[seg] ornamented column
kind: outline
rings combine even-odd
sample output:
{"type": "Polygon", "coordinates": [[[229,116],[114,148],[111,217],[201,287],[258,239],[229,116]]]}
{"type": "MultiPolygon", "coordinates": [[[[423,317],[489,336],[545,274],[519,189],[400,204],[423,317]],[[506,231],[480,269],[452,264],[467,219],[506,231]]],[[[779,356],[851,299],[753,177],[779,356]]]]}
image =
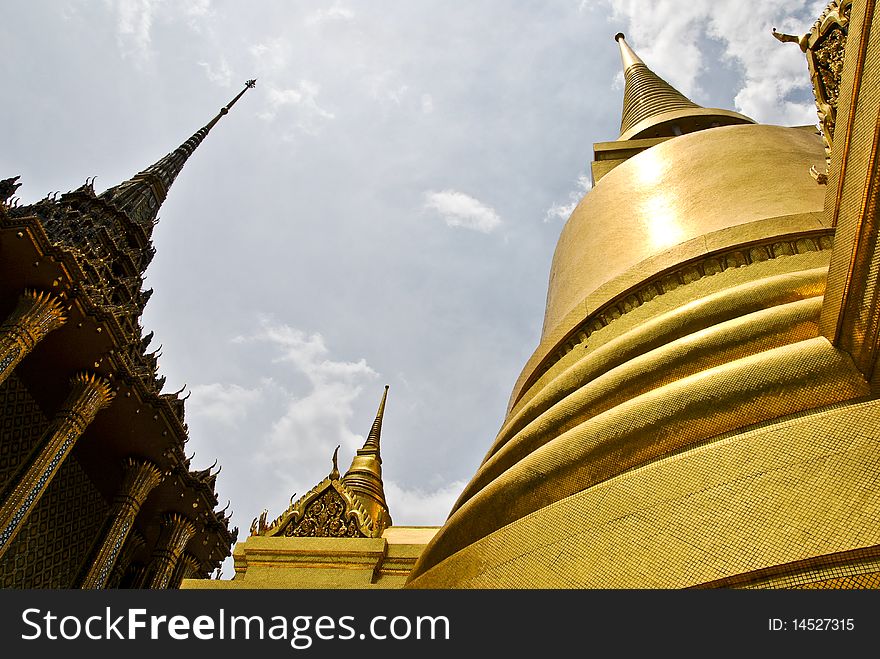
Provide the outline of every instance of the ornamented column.
{"type": "Polygon", "coordinates": [[[194,535],[196,530],[194,524],[186,517],[177,513],[172,513],[165,516],[162,535],[153,555],[153,574],[148,588],[155,589],[164,589],[170,586],[177,562],[183,553],[185,546],[194,535]]]}
{"type": "MultiPolygon", "coordinates": [[[[107,584],[107,588],[119,588],[123,579],[130,568],[133,560],[138,553],[145,549],[146,545],[146,541],[140,531],[135,528],[130,532],[127,540],[124,544],[119,558],[118,558],[109,578],[107,584]]],[[[127,587],[134,588],[134,584],[128,584],[127,587]]]]}
{"type": "Polygon", "coordinates": [[[200,563],[196,557],[187,552],[183,552],[179,560],[170,583],[172,588],[179,588],[183,579],[192,578],[199,578],[200,567],[200,563]]]}
{"type": "Polygon", "coordinates": [[[122,486],[113,503],[113,507],[106,523],[100,547],[90,560],[90,566],[87,574],[81,584],[81,589],[99,589],[104,588],[130,532],[141,506],[149,494],[162,481],[162,475],[158,468],[150,462],[128,458],[125,462],[125,470],[122,486]]]}
{"type": "Polygon", "coordinates": [[[98,412],[110,402],[114,395],[108,382],[99,377],[83,373],[73,377],[71,381],[71,393],[36,447],[0,494],[0,556],[3,555],[22,526],[25,519],[42,495],[79,438],[98,412]]]}
{"type": "Polygon", "coordinates": [[[0,383],[2,383],[18,364],[45,335],[63,325],[66,321],[60,300],[50,294],[33,290],[26,290],[20,296],[16,308],[7,320],[0,327],[0,383]]]}

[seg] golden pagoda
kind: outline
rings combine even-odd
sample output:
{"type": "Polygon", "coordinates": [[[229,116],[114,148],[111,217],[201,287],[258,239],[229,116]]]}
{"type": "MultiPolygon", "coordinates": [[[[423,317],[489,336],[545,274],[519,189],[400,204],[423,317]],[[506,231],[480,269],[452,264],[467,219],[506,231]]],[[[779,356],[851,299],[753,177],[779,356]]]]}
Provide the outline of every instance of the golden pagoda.
{"type": "Polygon", "coordinates": [[[165,380],[157,375],[157,351],[147,351],[153,334],[144,334],[139,320],[152,290],[142,290],[144,272],[156,252],[150,240],[159,209],[186,162],[211,129],[256,81],[251,80],[212,120],[172,152],[128,180],[97,195],[90,180],[74,191],[22,207],[14,197],[18,177],[0,182],[0,318],[5,318],[0,332],[0,586],[16,588],[176,588],[184,577],[207,577],[229,554],[238,532],[230,529],[226,509],[219,510],[213,468],[192,471],[183,447],[188,440],[182,393],[160,393],[165,380]]]}
{"type": "Polygon", "coordinates": [[[247,540],[237,545],[233,552],[235,575],[231,581],[187,579],[180,586],[185,589],[276,588],[401,588],[426,543],[436,533],[436,527],[394,527],[385,498],[382,477],[380,447],[381,430],[389,386],[386,385],[375,419],[362,448],[357,451],[347,472],[341,477],[337,466],[338,446],[333,454],[331,472],[307,493],[295,501],[271,523],[267,523],[268,510],[253,520],[247,540]]]}
{"type": "Polygon", "coordinates": [[[578,205],[563,230],[552,261],[542,339],[514,386],[505,420],[480,467],[460,496],[445,524],[421,554],[406,584],[412,588],[843,588],[880,586],[880,461],[880,381],[876,366],[880,339],[878,204],[880,197],[880,21],[871,2],[832,2],[808,35],[797,39],[807,57],[822,117],[823,137],[813,128],[760,125],[738,113],[700,107],[653,73],[618,34],[626,84],[620,137],[594,146],[593,188],[578,205]]]}

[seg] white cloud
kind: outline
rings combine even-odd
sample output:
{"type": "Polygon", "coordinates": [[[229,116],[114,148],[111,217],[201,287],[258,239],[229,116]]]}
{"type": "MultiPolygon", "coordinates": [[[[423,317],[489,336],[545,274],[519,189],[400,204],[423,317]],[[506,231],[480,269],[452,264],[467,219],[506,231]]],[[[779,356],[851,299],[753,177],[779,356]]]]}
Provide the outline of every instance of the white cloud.
{"type": "Polygon", "coordinates": [[[157,18],[171,23],[176,20],[184,20],[189,28],[199,34],[202,30],[203,20],[212,14],[211,0],[176,0],[169,2],[161,0],[105,0],[105,5],[116,13],[117,43],[124,57],[132,57],[141,64],[150,60],[154,54],[152,46],[153,42],[152,31],[157,18]]]}
{"type": "Polygon", "coordinates": [[[430,94],[423,93],[420,100],[421,102],[421,109],[424,114],[429,114],[433,113],[434,109],[434,105],[433,98],[430,94]]]}
{"type": "Polygon", "coordinates": [[[397,79],[397,75],[392,70],[384,70],[386,71],[369,76],[366,81],[367,87],[372,98],[382,101],[389,101],[395,105],[399,106],[408,90],[408,86],[397,79]]]}
{"type": "Polygon", "coordinates": [[[258,115],[262,120],[273,121],[283,109],[288,108],[293,112],[294,125],[298,130],[311,135],[317,135],[320,125],[329,120],[335,119],[335,114],[318,105],[317,98],[321,88],[315,83],[308,80],[300,80],[296,87],[284,89],[269,86],[266,93],[268,105],[267,109],[258,115]]]}
{"type": "Polygon", "coordinates": [[[308,15],[305,19],[305,24],[312,26],[318,25],[325,22],[334,20],[341,21],[345,21],[352,20],[355,15],[352,9],[343,6],[337,2],[329,8],[318,10],[308,15]]]}
{"type": "Polygon", "coordinates": [[[207,77],[211,82],[223,87],[227,87],[231,86],[233,73],[225,57],[221,57],[220,61],[215,69],[209,62],[199,62],[199,66],[204,68],[207,77]]]}
{"type": "Polygon", "coordinates": [[[451,190],[445,190],[440,192],[429,191],[425,195],[425,207],[437,212],[450,227],[461,227],[485,233],[490,233],[501,225],[501,219],[495,210],[476,199],[462,192],[451,190]]]}
{"type": "Polygon", "coordinates": [[[419,488],[407,489],[386,478],[383,483],[389,508],[395,525],[417,526],[421,525],[434,526],[440,524],[448,515],[453,505],[465,486],[465,481],[454,481],[435,490],[424,490],[419,488]]]}
{"type": "Polygon", "coordinates": [[[250,47],[249,51],[254,59],[257,69],[257,75],[262,76],[276,74],[284,70],[287,66],[290,59],[290,54],[291,46],[287,39],[275,38],[260,42],[250,47]]]}
{"type": "Polygon", "coordinates": [[[577,180],[575,189],[569,192],[567,202],[563,203],[553,203],[547,210],[543,219],[545,223],[555,219],[566,221],[582,198],[592,188],[591,179],[585,174],[580,174],[577,180]]]}
{"type": "Polygon", "coordinates": [[[235,342],[260,341],[268,342],[281,351],[275,362],[290,362],[316,386],[330,381],[339,380],[350,382],[362,376],[375,377],[376,373],[366,363],[364,359],[354,362],[335,361],[327,358],[329,351],[322,336],[318,333],[307,334],[303,331],[285,324],[277,324],[267,317],[261,319],[260,331],[250,337],[236,337],[235,342]]]}
{"type": "Polygon", "coordinates": [[[151,31],[155,13],[162,0],[121,0],[114,5],[117,11],[117,41],[124,56],[133,55],[137,58],[143,60],[148,59],[151,55],[151,31]]]}
{"type": "Polygon", "coordinates": [[[191,397],[187,400],[186,411],[187,417],[205,417],[226,426],[234,427],[246,416],[249,410],[260,398],[262,393],[260,388],[248,389],[235,384],[212,383],[191,387],[191,397]]]}
{"type": "Polygon", "coordinates": [[[188,16],[197,17],[205,16],[211,14],[211,0],[185,0],[187,1],[175,0],[188,16]]]}
{"type": "Polygon", "coordinates": [[[251,336],[235,338],[236,343],[265,343],[271,346],[275,355],[273,362],[293,365],[292,375],[305,376],[309,387],[304,395],[286,394],[281,408],[273,410],[271,424],[265,437],[255,444],[255,457],[272,467],[293,489],[310,487],[322,478],[329,466],[329,459],[335,446],[342,445],[350,455],[363,442],[363,435],[354,432],[349,426],[353,413],[353,404],[360,395],[364,384],[375,379],[378,375],[364,360],[346,361],[332,359],[323,337],[317,333],[310,334],[288,325],[263,318],[258,331],[251,336]]]}

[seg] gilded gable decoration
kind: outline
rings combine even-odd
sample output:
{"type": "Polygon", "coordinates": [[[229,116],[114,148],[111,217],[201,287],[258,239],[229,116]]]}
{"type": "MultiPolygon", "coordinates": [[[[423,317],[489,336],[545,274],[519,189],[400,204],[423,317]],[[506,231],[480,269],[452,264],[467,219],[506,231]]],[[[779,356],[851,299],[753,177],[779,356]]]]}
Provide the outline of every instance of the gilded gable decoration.
{"type": "Polygon", "coordinates": [[[353,492],[339,480],[339,472],[337,466],[338,446],[333,455],[333,467],[331,473],[307,493],[289,506],[287,510],[270,524],[265,524],[265,513],[253,521],[250,535],[300,537],[378,537],[382,532],[376,533],[373,521],[364,507],[353,492]]]}
{"type": "Polygon", "coordinates": [[[808,33],[799,38],[794,36],[773,31],[773,35],[780,41],[797,43],[806,56],[814,93],[820,125],[826,150],[826,172],[820,173],[814,169],[810,171],[819,183],[826,183],[836,118],[844,60],[844,53],[847,40],[852,4],[852,0],[834,0],[827,7],[808,33]]]}

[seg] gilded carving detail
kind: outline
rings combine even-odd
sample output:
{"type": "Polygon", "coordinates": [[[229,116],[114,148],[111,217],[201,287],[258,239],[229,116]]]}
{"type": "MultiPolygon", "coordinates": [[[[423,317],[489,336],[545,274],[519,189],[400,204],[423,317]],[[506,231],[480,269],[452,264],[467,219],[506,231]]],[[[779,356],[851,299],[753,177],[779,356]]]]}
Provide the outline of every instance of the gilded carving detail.
{"type": "Polygon", "coordinates": [[[359,528],[355,515],[351,513],[346,514],[346,505],[344,500],[333,488],[329,488],[324,494],[308,505],[303,516],[300,520],[291,519],[278,534],[290,537],[365,537],[359,528]]]}
{"type": "Polygon", "coordinates": [[[774,36],[781,41],[797,43],[806,56],[813,86],[818,116],[826,152],[826,172],[819,172],[812,168],[811,173],[821,185],[826,183],[830,164],[830,156],[836,119],[837,107],[843,70],[844,56],[852,4],[852,0],[833,0],[828,6],[809,32],[800,38],[790,35],[773,32],[774,36]]]}
{"type": "Polygon", "coordinates": [[[125,463],[125,469],[122,487],[115,499],[113,510],[109,518],[110,524],[104,535],[100,549],[94,559],[86,576],[81,585],[82,589],[95,589],[104,588],[142,505],[149,494],[162,480],[161,473],[153,464],[128,458],[125,463]]]}
{"type": "Polygon", "coordinates": [[[193,523],[187,518],[177,513],[173,513],[166,516],[163,531],[163,537],[154,554],[154,569],[152,578],[149,585],[150,589],[164,589],[169,587],[178,561],[190,539],[195,535],[196,529],[193,523]]]}
{"type": "Polygon", "coordinates": [[[380,534],[374,526],[372,519],[355,494],[340,481],[338,471],[334,470],[336,478],[328,477],[296,502],[292,502],[288,509],[270,524],[266,524],[266,512],[252,522],[250,535],[301,537],[376,537],[380,534]]]}

